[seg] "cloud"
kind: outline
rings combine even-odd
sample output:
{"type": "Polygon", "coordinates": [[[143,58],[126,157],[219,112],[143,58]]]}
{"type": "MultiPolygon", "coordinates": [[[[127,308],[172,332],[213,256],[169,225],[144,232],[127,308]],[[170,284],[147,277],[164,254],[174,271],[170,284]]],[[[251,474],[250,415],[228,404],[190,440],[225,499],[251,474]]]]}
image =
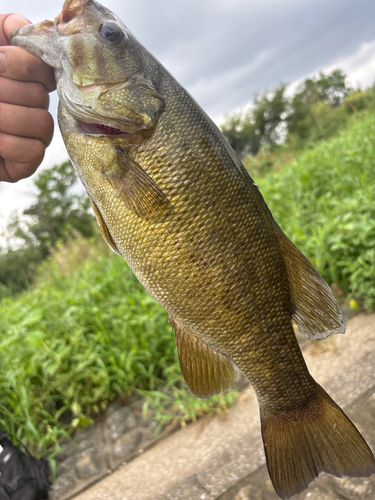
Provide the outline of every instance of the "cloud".
{"type": "MultiPolygon", "coordinates": [[[[244,104],[253,98],[254,93],[273,88],[281,82],[293,82],[324,67],[335,65],[338,60],[349,57],[357,51],[359,46],[374,40],[375,1],[371,0],[357,0],[354,7],[352,0],[251,0],[233,0],[219,3],[215,0],[191,0],[187,2],[180,0],[139,0],[135,2],[119,2],[115,0],[102,1],[119,16],[133,33],[192,94],[210,115],[218,117],[244,104]],[[254,61],[263,61],[253,68],[254,61]],[[266,53],[268,58],[262,60],[266,53]]],[[[25,0],[17,0],[17,9],[37,21],[47,17],[53,19],[60,11],[62,3],[58,0],[34,0],[32,4],[25,0]]]]}
{"type": "MultiPolygon", "coordinates": [[[[118,15],[141,42],[187,89],[205,110],[215,121],[220,122],[225,114],[244,106],[252,100],[255,93],[273,89],[280,83],[296,82],[320,70],[341,67],[350,75],[350,83],[356,87],[359,81],[364,86],[372,84],[375,76],[374,60],[375,56],[375,0],[307,0],[234,0],[222,2],[215,0],[140,0],[134,1],[102,0],[104,4],[118,15]]],[[[11,9],[22,13],[35,22],[45,19],[53,19],[60,12],[63,2],[59,0],[16,0],[11,9]]],[[[54,138],[42,166],[49,166],[67,159],[57,130],[54,138]]],[[[4,188],[0,188],[1,212],[6,213],[4,188]]],[[[6,189],[19,194],[28,181],[6,189]]],[[[53,114],[56,115],[57,96],[52,96],[53,114]]]]}
{"type": "Polygon", "coordinates": [[[329,72],[338,67],[342,68],[348,76],[348,84],[355,88],[365,88],[371,86],[375,83],[375,37],[374,40],[370,42],[361,44],[358,50],[349,56],[337,60],[333,66],[329,66],[323,70],[329,72]]]}

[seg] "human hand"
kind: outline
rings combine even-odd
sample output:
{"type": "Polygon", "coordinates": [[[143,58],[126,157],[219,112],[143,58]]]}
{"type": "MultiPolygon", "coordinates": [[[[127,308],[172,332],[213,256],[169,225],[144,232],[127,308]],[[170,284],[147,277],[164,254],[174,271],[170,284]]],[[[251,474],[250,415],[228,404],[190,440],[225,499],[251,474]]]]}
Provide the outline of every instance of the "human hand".
{"type": "Polygon", "coordinates": [[[40,59],[19,47],[9,45],[9,37],[14,30],[31,23],[19,14],[0,14],[0,181],[15,182],[33,174],[43,159],[46,147],[50,144],[53,134],[53,119],[48,111],[49,101],[48,91],[53,91],[56,87],[53,70],[40,59]]]}

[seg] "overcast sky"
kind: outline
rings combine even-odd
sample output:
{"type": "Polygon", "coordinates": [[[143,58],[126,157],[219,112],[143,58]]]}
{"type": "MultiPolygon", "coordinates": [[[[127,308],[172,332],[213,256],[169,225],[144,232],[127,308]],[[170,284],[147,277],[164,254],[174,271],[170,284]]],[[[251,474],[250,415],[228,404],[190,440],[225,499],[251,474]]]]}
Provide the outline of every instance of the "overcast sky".
{"type": "MultiPolygon", "coordinates": [[[[226,114],[244,106],[252,100],[255,93],[272,89],[281,82],[294,83],[320,70],[330,70],[340,66],[347,72],[351,86],[366,88],[375,81],[375,0],[169,0],[105,0],[104,5],[116,13],[147,49],[156,56],[190,93],[218,124],[226,114]]],[[[0,184],[0,232],[6,221],[6,216],[16,207],[25,208],[32,200],[32,179],[23,181],[15,185],[0,184]]],[[[54,0],[14,0],[11,5],[15,12],[22,13],[33,22],[54,18],[60,12],[63,1],[54,0]]],[[[56,129],[54,140],[47,152],[42,167],[60,163],[67,158],[60,134],[56,129]]],[[[55,92],[51,97],[51,113],[56,116],[57,96],[55,92]]],[[[5,13],[9,7],[8,0],[0,0],[1,10],[5,13]]]]}

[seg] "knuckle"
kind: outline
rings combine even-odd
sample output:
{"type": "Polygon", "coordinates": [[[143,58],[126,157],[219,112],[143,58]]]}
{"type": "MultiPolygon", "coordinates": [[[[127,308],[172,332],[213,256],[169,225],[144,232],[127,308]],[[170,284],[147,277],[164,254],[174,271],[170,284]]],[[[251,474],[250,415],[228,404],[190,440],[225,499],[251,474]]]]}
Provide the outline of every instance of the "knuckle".
{"type": "Polygon", "coordinates": [[[28,52],[23,48],[15,46],[10,46],[9,55],[8,61],[10,72],[10,76],[15,79],[27,82],[34,81],[36,80],[38,69],[38,62],[36,56],[35,56],[28,52]]]}
{"type": "Polygon", "coordinates": [[[46,109],[48,109],[49,101],[49,96],[43,84],[42,84],[38,82],[34,82],[30,85],[32,85],[31,89],[31,100],[35,103],[35,107],[40,107],[46,109]]]}
{"type": "Polygon", "coordinates": [[[1,157],[3,152],[7,149],[9,142],[9,138],[8,134],[4,133],[0,131],[0,153],[1,157]]]}
{"type": "Polygon", "coordinates": [[[33,80],[34,71],[35,67],[35,63],[31,54],[22,49],[22,56],[23,62],[22,67],[22,71],[25,77],[26,81],[31,80],[33,80]]]}
{"type": "Polygon", "coordinates": [[[13,162],[4,162],[5,164],[5,170],[8,177],[10,183],[16,183],[26,177],[23,173],[23,171],[18,164],[16,164],[13,162]]]}
{"type": "Polygon", "coordinates": [[[43,137],[46,142],[49,143],[52,138],[54,127],[54,123],[52,115],[47,111],[43,109],[39,109],[38,111],[39,111],[38,121],[40,125],[40,135],[40,139],[43,137]]]}
{"type": "Polygon", "coordinates": [[[43,159],[44,153],[43,156],[39,159],[32,161],[27,164],[27,169],[25,173],[23,173],[23,178],[31,176],[36,171],[43,159]]]}
{"type": "Polygon", "coordinates": [[[32,154],[30,156],[30,160],[34,166],[34,164],[36,165],[35,169],[40,164],[43,159],[45,152],[45,146],[43,142],[41,140],[35,139],[33,142],[32,154]]]}
{"type": "Polygon", "coordinates": [[[54,127],[54,121],[52,115],[48,112],[46,112],[46,119],[47,129],[51,131],[53,131],[54,127]]]}
{"type": "Polygon", "coordinates": [[[6,131],[7,133],[7,124],[9,120],[9,116],[10,116],[12,112],[11,107],[10,105],[6,103],[0,102],[0,123],[1,131],[5,133],[6,131]]]}
{"type": "Polygon", "coordinates": [[[11,179],[11,182],[15,183],[30,176],[38,169],[39,163],[32,161],[31,162],[19,163],[10,162],[10,167],[12,167],[8,169],[8,174],[11,179]]]}
{"type": "Polygon", "coordinates": [[[48,111],[39,108],[37,111],[38,111],[38,115],[37,119],[40,124],[42,129],[45,130],[49,129],[54,126],[53,125],[53,121],[52,117],[48,111]]]}
{"type": "Polygon", "coordinates": [[[25,63],[23,68],[25,75],[28,80],[33,78],[33,70],[34,68],[32,62],[31,62],[29,57],[25,58],[25,63]]]}

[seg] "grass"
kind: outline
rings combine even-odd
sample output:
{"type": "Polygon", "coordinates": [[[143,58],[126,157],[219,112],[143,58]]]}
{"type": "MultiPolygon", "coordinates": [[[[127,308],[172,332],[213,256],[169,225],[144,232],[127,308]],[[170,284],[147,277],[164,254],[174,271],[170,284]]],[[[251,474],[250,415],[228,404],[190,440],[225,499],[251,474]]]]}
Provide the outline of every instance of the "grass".
{"type": "MultiPolygon", "coordinates": [[[[174,335],[168,323],[167,314],[141,286],[122,259],[110,253],[102,242],[85,240],[78,237],[58,249],[40,270],[34,288],[14,298],[4,296],[0,301],[0,426],[21,438],[38,454],[48,450],[53,456],[59,449],[59,441],[73,432],[77,426],[87,424],[114,399],[137,395],[145,398],[145,409],[152,407],[160,428],[172,422],[182,424],[208,413],[225,413],[239,394],[236,390],[205,400],[198,400],[189,393],[182,379],[176,353],[174,335]]],[[[337,283],[345,292],[362,301],[368,310],[373,310],[375,302],[375,123],[373,115],[367,113],[352,117],[349,128],[337,137],[304,152],[293,162],[277,172],[256,180],[276,219],[287,234],[318,268],[328,283],[337,283]]]]}
{"type": "Polygon", "coordinates": [[[276,173],[293,161],[298,159],[305,151],[315,149],[320,142],[337,137],[348,129],[354,121],[361,121],[375,112],[375,85],[363,91],[359,90],[352,92],[339,106],[333,107],[323,102],[319,102],[311,106],[304,120],[300,123],[299,132],[287,133],[284,142],[277,145],[263,144],[257,155],[246,157],[243,162],[251,176],[259,178],[271,173],[276,173]]]}
{"type": "Polygon", "coordinates": [[[289,238],[293,241],[318,269],[328,283],[336,283],[348,294],[352,295],[362,301],[367,310],[372,310],[375,303],[375,114],[367,114],[352,118],[349,128],[336,138],[321,143],[312,150],[305,151],[300,157],[277,173],[256,180],[275,218],[289,238]]]}
{"type": "Polygon", "coordinates": [[[24,440],[38,453],[48,451],[54,454],[59,450],[59,440],[71,433],[78,425],[87,425],[96,414],[105,409],[109,402],[119,397],[126,398],[135,394],[146,397],[148,406],[154,409],[159,428],[174,421],[182,424],[202,414],[225,411],[232,403],[238,393],[233,391],[226,395],[216,396],[204,402],[199,402],[187,390],[181,375],[175,347],[174,334],[170,327],[167,314],[142,287],[122,259],[103,249],[103,243],[97,246],[79,237],[64,247],[60,248],[41,270],[37,287],[13,299],[2,298],[0,312],[0,363],[1,369],[0,426],[24,440]],[[161,391],[165,386],[172,387],[168,394],[161,391]]]}

